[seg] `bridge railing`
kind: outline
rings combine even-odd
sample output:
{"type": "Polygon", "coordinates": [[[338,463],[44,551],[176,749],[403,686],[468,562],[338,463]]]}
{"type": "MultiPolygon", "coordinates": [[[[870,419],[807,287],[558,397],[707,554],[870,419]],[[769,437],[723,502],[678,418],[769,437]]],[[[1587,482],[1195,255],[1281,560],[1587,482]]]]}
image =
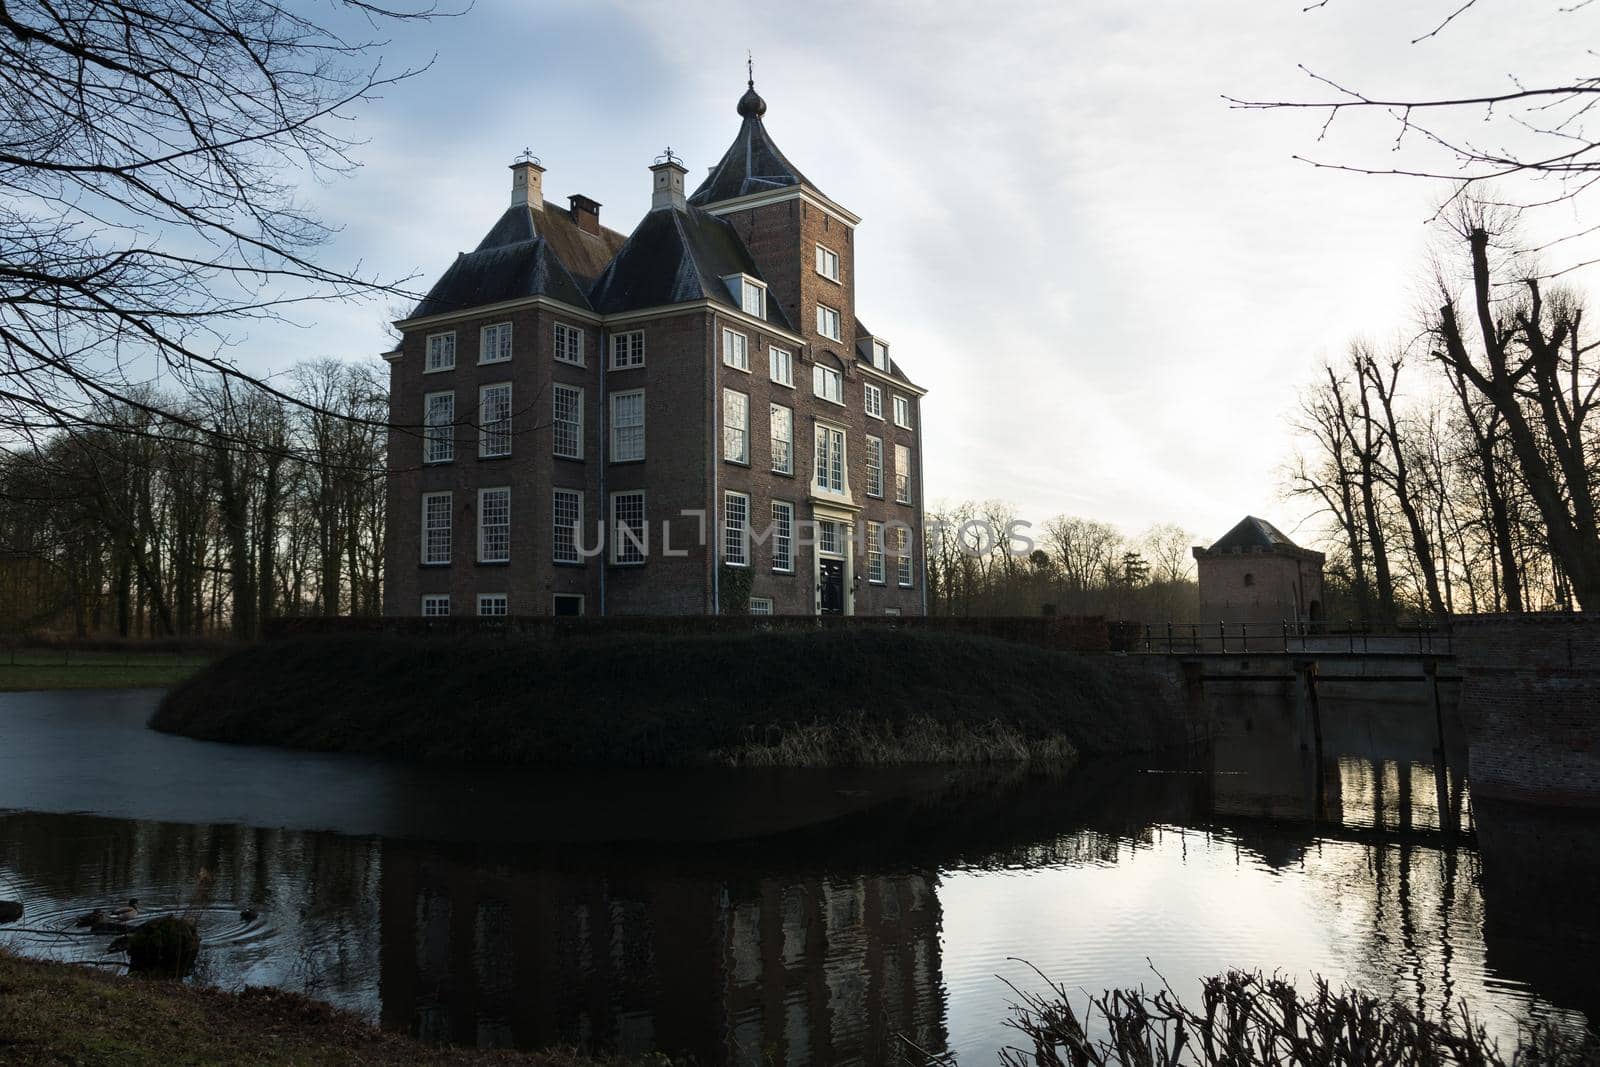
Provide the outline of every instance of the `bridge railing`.
{"type": "Polygon", "coordinates": [[[1343,623],[1298,621],[1275,623],[1187,623],[1141,624],[1124,650],[1131,652],[1159,654],[1243,654],[1290,653],[1362,655],[1453,655],[1452,635],[1448,625],[1436,623],[1380,623],[1363,620],[1350,620],[1343,623]]]}

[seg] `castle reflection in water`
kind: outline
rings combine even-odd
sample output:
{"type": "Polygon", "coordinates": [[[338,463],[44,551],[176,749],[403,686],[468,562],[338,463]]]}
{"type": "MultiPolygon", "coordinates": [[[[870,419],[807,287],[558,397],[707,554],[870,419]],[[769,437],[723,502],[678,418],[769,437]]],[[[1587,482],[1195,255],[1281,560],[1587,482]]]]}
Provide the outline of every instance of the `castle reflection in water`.
{"type": "Polygon", "coordinates": [[[433,1040],[499,1047],[563,1044],[640,1055],[659,1049],[691,1052],[711,1061],[878,1062],[894,1057],[904,1037],[925,1050],[944,1044],[939,957],[940,912],[934,877],[914,873],[846,878],[756,878],[739,884],[691,875],[631,879],[599,874],[556,875],[460,862],[424,848],[391,843],[385,847],[381,913],[381,995],[384,1024],[433,1040]]]}
{"type": "MultiPolygon", "coordinates": [[[[1086,986],[1146,974],[1145,953],[1122,940],[1155,918],[1149,909],[1188,902],[1152,955],[1199,960],[1208,938],[1205,892],[1264,892],[1291,883],[1308,916],[1290,935],[1247,919],[1228,948],[1296,973],[1324,967],[1375,992],[1439,1011],[1455,995],[1502,1018],[1600,1019],[1600,980],[1591,964],[1600,948],[1600,822],[1471,801],[1464,753],[1435,751],[1433,731],[1381,712],[1333,719],[1321,761],[1288,724],[1255,714],[1203,756],[1124,767],[1087,764],[1060,778],[1017,772],[952,773],[938,791],[915,793],[833,822],[744,843],[605,846],[441,843],[223,825],[191,825],[24,812],[0,814],[0,890],[29,900],[30,925],[45,928],[113,898],[184,901],[201,867],[213,874],[201,976],[220,985],[273,984],[304,991],[431,1041],[529,1048],[555,1044],[632,1054],[660,1051],[709,1063],[878,1063],[916,1048],[986,1062],[1003,1040],[1004,993],[994,975],[1014,955],[1061,974],[1073,966],[1086,986]],[[1050,879],[1048,905],[1018,895],[1012,875],[1050,879]],[[1098,898],[1073,897],[1083,871],[1095,872],[1098,898]],[[1142,895],[1155,868],[1171,899],[1142,895]],[[244,905],[262,910],[255,924],[238,923],[244,905]]],[[[0,930],[0,945],[71,958],[78,941],[0,930]]],[[[105,945],[83,942],[84,958],[98,958],[105,945]]]]}

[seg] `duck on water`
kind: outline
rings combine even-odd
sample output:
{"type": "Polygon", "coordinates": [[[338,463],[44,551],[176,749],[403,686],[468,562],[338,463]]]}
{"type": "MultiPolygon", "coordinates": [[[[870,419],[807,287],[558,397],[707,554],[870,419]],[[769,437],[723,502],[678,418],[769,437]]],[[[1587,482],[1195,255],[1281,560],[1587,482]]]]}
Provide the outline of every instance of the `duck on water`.
{"type": "Polygon", "coordinates": [[[127,904],[106,909],[98,909],[80,916],[75,921],[74,925],[81,928],[86,927],[93,933],[126,933],[140,914],[137,898],[130,898],[127,904]]]}

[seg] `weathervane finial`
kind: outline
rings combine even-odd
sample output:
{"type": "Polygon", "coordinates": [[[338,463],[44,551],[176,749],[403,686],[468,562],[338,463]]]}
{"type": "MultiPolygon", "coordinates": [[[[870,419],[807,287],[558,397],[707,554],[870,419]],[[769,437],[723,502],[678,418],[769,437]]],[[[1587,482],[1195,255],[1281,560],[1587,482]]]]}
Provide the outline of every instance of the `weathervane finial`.
{"type": "Polygon", "coordinates": [[[751,51],[747,49],[747,88],[753,88],[753,55],[751,51]]]}

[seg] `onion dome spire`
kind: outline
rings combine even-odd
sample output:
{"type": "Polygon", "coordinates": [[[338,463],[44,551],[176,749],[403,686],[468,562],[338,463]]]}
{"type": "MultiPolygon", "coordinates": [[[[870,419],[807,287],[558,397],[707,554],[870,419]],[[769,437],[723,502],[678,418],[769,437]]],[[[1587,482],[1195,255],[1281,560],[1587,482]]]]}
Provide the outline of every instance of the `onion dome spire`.
{"type": "Polygon", "coordinates": [[[767,106],[763,98],[755,91],[753,81],[753,59],[747,52],[747,91],[740,99],[737,106],[738,114],[742,117],[760,119],[767,110],[767,106]]]}

